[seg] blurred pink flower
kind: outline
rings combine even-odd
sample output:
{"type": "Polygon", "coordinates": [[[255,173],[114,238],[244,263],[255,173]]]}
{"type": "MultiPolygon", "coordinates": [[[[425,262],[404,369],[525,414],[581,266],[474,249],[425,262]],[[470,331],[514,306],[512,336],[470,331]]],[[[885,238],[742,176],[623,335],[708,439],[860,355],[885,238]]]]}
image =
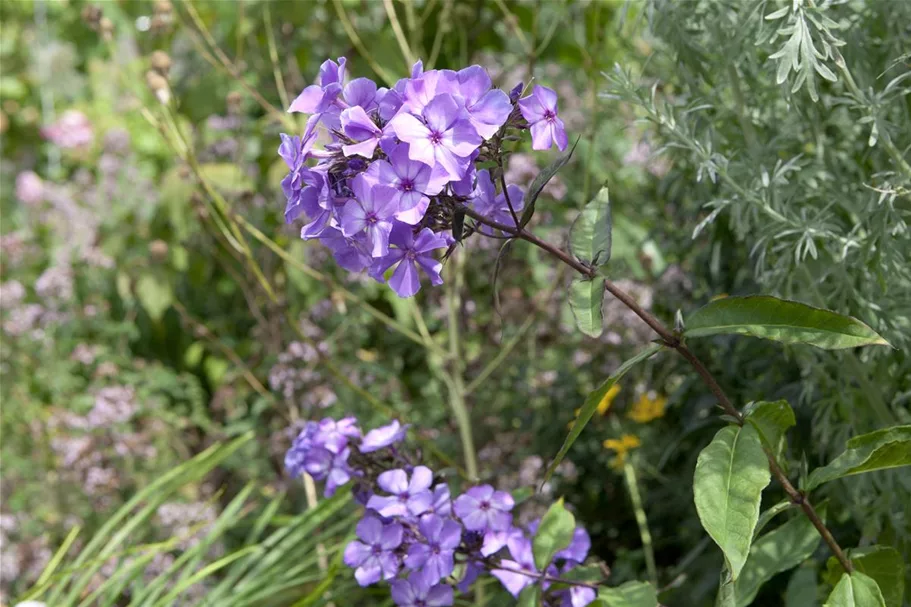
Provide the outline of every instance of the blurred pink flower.
{"type": "Polygon", "coordinates": [[[16,180],[15,189],[16,197],[22,202],[30,205],[37,204],[43,201],[45,196],[45,190],[43,181],[37,174],[32,171],[23,171],[17,175],[16,180]]]}
{"type": "Polygon", "coordinates": [[[87,116],[79,110],[66,110],[56,122],[41,129],[42,136],[61,148],[67,149],[83,147],[91,144],[94,137],[92,126],[87,116]]]}

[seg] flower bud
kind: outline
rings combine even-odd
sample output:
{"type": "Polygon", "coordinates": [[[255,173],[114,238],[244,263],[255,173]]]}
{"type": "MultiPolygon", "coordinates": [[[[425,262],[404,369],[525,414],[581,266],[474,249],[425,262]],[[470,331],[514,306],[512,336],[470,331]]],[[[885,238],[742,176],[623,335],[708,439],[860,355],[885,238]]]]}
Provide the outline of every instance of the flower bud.
{"type": "Polygon", "coordinates": [[[167,104],[170,99],[170,93],[167,79],[159,73],[152,70],[146,71],[146,80],[147,84],[162,104],[167,104]]]}
{"type": "Polygon", "coordinates": [[[102,17],[99,23],[99,30],[103,38],[108,41],[112,40],[114,28],[113,23],[110,19],[106,17],[102,17]]]}

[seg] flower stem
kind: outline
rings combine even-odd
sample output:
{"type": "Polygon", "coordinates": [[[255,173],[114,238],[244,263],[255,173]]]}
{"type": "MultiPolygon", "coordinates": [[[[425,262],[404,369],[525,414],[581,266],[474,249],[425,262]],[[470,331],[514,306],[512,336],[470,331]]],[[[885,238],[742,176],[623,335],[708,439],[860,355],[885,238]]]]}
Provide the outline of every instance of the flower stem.
{"type": "MultiPolygon", "coordinates": [[[[605,277],[604,281],[605,289],[619,300],[654,330],[666,346],[675,350],[688,361],[715,397],[726,414],[733,418],[738,425],[743,426],[745,421],[743,416],[732,403],[711,373],[692,351],[683,343],[679,337],[650,313],[641,307],[631,296],[605,277]]],[[[849,573],[855,569],[806,496],[793,486],[778,463],[774,454],[765,448],[771,474],[775,477],[793,503],[799,506],[831,550],[845,571],[849,573]]],[[[481,223],[527,241],[546,251],[587,278],[592,279],[599,273],[596,269],[584,264],[562,249],[544,241],[522,228],[492,221],[463,205],[466,215],[481,223]]]]}
{"type": "Polygon", "coordinates": [[[623,469],[625,479],[639,529],[647,569],[650,581],[654,587],[658,588],[657,570],[651,536],[646,515],[640,493],[635,468],[628,459],[624,464],[623,469]]]}
{"type": "Polygon", "coordinates": [[[450,403],[460,434],[467,475],[473,480],[478,480],[478,470],[470,417],[465,401],[465,391],[463,379],[463,363],[461,356],[459,313],[461,306],[460,290],[463,283],[464,255],[459,255],[453,261],[453,280],[447,283],[446,291],[448,314],[449,354],[451,362],[451,369],[449,373],[444,373],[443,378],[450,392],[450,403]]]}

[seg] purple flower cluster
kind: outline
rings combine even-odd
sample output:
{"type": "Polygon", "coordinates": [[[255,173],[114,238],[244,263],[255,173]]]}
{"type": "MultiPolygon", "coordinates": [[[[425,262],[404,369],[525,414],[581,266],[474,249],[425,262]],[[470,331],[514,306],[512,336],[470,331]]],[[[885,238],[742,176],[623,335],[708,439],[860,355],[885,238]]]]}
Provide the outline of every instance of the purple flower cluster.
{"type": "Polygon", "coordinates": [[[553,607],[583,607],[596,599],[594,589],[585,585],[554,585],[561,575],[581,564],[587,558],[591,542],[585,528],[577,527],[571,544],[556,554],[552,562],[540,571],[535,565],[532,545],[538,522],[524,529],[513,524],[514,497],[489,485],[474,486],[454,498],[448,485],[427,467],[416,463],[400,447],[407,429],[396,421],[363,434],[352,417],[308,423],[286,455],[286,466],[293,477],[305,471],[326,483],[326,495],[332,495],[338,487],[351,481],[353,494],[367,509],[356,529],[357,539],[345,547],[344,562],[355,571],[355,578],[362,587],[389,581],[394,604],[404,607],[453,605],[455,589],[464,593],[483,572],[493,575],[515,598],[529,585],[540,584],[546,605],[553,607]]]}
{"type": "Polygon", "coordinates": [[[317,239],[330,249],[339,265],[350,272],[366,270],[376,281],[387,282],[400,297],[413,297],[421,288],[420,271],[435,285],[442,284],[441,265],[433,253],[452,245],[452,215],[461,204],[495,221],[513,222],[513,212],[522,208],[523,191],[512,184],[498,194],[489,172],[476,166],[493,158],[509,130],[531,130],[533,150],[544,150],[555,144],[563,151],[568,142],[562,121],[557,116],[557,94],[544,86],[535,86],[531,95],[521,99],[522,83],[509,94],[494,87],[485,69],[476,65],[460,70],[424,70],[420,60],[412,69],[411,77],[399,80],[392,88],[379,87],[369,78],[357,78],[346,82],[346,59],[336,61],[328,60],[321,65],[319,83],[308,87],[292,102],[288,111],[310,114],[303,136],[282,134],[278,152],[290,169],[281,186],[287,199],[285,219],[289,223],[304,215],[309,221],[301,230],[302,239],[317,239]],[[330,141],[321,150],[315,147],[320,129],[326,130],[330,141]]]}

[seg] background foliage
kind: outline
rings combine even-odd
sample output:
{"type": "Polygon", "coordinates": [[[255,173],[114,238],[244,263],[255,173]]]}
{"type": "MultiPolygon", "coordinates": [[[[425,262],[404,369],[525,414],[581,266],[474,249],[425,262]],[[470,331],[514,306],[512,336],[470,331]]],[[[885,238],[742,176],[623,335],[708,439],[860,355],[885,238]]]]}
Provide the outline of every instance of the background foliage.
{"type": "MultiPolygon", "coordinates": [[[[786,459],[793,472],[826,464],[842,451],[846,439],[884,426],[910,422],[911,256],[908,195],[911,118],[906,40],[911,6],[903,2],[776,3],[759,0],[632,3],[565,1],[479,2],[144,2],[101,3],[102,18],[81,1],[0,3],[2,130],[2,487],[0,591],[7,602],[36,589],[48,604],[329,604],[384,604],[387,595],[358,588],[339,560],[356,512],[344,497],[322,501],[282,475],[281,458],[302,420],[350,412],[379,423],[391,413],[414,425],[422,444],[453,471],[464,455],[452,414],[446,353],[459,352],[456,375],[470,412],[482,477],[525,497],[521,516],[530,521],[560,494],[593,535],[593,552],[609,566],[611,585],[656,574],[662,604],[711,605],[722,560],[696,519],[691,483],[696,456],[720,427],[711,395],[673,357],[654,359],[633,369],[611,392],[541,495],[531,496],[587,393],[653,337],[645,326],[614,300],[604,303],[604,335],[592,340],[576,332],[565,294],[571,278],[536,249],[515,244],[494,275],[498,243],[474,239],[446,263],[447,288],[423,290],[414,306],[365,278],[347,277],[319,247],[304,244],[282,223],[278,132],[297,128],[282,108],[311,80],[325,57],[347,56],[353,73],[394,83],[418,56],[434,67],[485,66],[504,89],[531,78],[556,89],[568,130],[581,138],[572,161],[544,191],[532,227],[551,242],[565,244],[571,221],[607,182],[615,219],[610,274],[644,306],[667,321],[718,296],[763,292],[822,306],[863,319],[896,347],[834,352],[718,336],[695,347],[737,404],[785,397],[798,413],[786,459]],[[87,116],[92,140],[78,149],[61,149],[39,133],[72,108],[87,116]],[[238,252],[217,220],[225,207],[252,226],[238,252]],[[165,83],[146,76],[164,50],[170,65],[165,83]],[[652,544],[643,545],[636,510],[647,513],[652,544]],[[630,470],[641,497],[630,501],[630,470]],[[264,276],[249,271],[252,256],[264,276]]],[[[826,485],[828,524],[847,546],[889,545],[910,562],[911,478],[895,470],[826,485]]],[[[777,576],[757,590],[755,604],[814,605],[837,580],[823,547],[812,550],[810,564],[777,576]]],[[[520,152],[511,157],[508,180],[526,187],[549,157],[520,152]]],[[[766,506],[784,497],[770,488],[766,506]]]]}

